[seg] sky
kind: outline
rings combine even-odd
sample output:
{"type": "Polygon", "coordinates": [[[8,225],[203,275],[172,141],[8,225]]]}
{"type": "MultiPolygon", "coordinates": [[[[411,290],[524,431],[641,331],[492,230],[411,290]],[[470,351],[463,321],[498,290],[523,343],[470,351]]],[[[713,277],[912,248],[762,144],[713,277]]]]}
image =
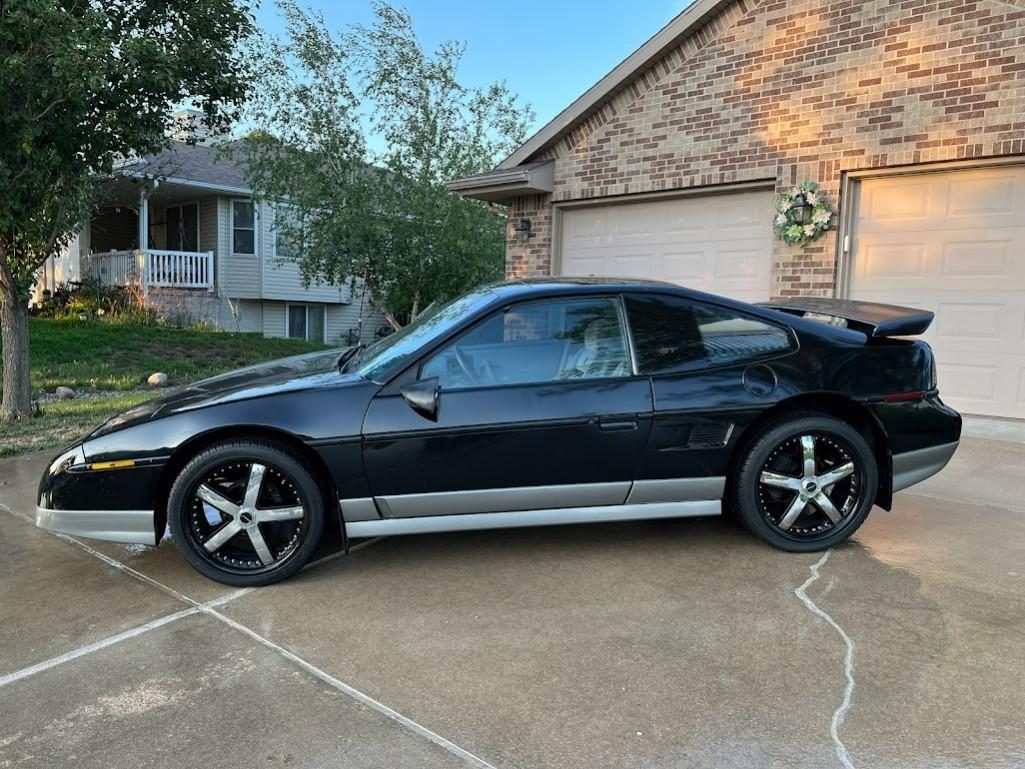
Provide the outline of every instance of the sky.
{"type": "MultiPolygon", "coordinates": [[[[689,4],[689,0],[525,0],[512,3],[483,2],[479,0],[393,0],[394,4],[405,8],[410,14],[422,45],[429,50],[445,40],[457,40],[468,44],[460,75],[466,86],[485,86],[497,80],[506,80],[512,90],[533,107],[537,116],[530,133],[544,125],[641,45],[689,4]]],[[[371,23],[371,0],[300,0],[301,4],[322,13],[331,29],[340,30],[352,23],[371,23]]],[[[263,28],[278,33],[283,27],[272,0],[263,0],[256,17],[263,28]]]]}

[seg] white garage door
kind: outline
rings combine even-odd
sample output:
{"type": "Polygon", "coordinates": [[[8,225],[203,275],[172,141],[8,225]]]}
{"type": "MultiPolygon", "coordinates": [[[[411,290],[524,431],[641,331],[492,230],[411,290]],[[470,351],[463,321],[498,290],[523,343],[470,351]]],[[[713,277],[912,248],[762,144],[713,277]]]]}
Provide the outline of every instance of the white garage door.
{"type": "Polygon", "coordinates": [[[872,179],[861,182],[853,231],[850,297],[928,308],[937,316],[925,339],[933,346],[937,357],[940,393],[947,402],[965,413],[1025,418],[1025,166],[872,179]]]}
{"type": "Polygon", "coordinates": [[[576,276],[630,277],[662,280],[747,301],[764,301],[769,297],[773,241],[772,229],[773,197],[771,192],[760,191],[570,209],[563,213],[561,228],[560,274],[576,276]]]}

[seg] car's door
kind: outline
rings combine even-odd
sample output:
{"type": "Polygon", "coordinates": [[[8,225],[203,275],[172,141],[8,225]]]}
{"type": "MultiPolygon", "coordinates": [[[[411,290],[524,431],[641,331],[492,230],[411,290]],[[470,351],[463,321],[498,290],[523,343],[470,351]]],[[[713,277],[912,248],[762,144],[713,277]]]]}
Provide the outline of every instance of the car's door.
{"type": "Polygon", "coordinates": [[[514,303],[496,311],[417,364],[416,377],[430,387],[435,379],[440,389],[435,420],[416,412],[396,388],[386,388],[370,405],[364,422],[364,459],[371,490],[383,515],[398,517],[622,504],[627,495],[650,429],[652,399],[649,379],[635,375],[621,299],[614,295],[550,298],[514,303]]]}
{"type": "Polygon", "coordinates": [[[685,498],[706,496],[711,489],[721,496],[733,445],[748,424],[761,412],[788,395],[786,383],[777,376],[778,362],[798,349],[792,330],[782,324],[775,324],[732,307],[673,294],[640,293],[623,296],[635,345],[638,370],[651,376],[654,398],[653,426],[632,499],[648,501],[669,494],[685,498]],[[677,488],[663,479],[687,479],[677,488]]]}

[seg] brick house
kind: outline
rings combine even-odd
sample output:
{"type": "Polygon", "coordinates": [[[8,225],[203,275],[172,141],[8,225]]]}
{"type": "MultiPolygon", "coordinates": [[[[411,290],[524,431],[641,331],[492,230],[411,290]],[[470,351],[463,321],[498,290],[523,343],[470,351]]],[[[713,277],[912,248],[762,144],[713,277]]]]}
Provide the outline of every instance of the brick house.
{"type": "Polygon", "coordinates": [[[600,274],[658,278],[747,300],[806,293],[927,306],[938,313],[927,338],[937,351],[943,393],[964,412],[1025,418],[1025,3],[1021,0],[922,0],[812,3],[807,0],[698,0],[538,132],[493,171],[449,184],[461,194],[508,205],[507,271],[510,276],[600,274]],[[773,236],[774,194],[811,179],[833,198],[837,214],[828,233],[805,247],[788,246],[773,236]]]}

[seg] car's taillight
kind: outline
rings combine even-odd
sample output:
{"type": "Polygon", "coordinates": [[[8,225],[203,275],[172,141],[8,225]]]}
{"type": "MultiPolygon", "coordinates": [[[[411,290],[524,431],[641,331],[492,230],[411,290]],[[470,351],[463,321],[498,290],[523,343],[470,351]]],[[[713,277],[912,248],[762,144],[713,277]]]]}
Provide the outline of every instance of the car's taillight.
{"type": "Polygon", "coordinates": [[[884,396],[884,401],[888,403],[912,401],[920,400],[925,397],[925,393],[920,391],[891,394],[884,396]]]}

